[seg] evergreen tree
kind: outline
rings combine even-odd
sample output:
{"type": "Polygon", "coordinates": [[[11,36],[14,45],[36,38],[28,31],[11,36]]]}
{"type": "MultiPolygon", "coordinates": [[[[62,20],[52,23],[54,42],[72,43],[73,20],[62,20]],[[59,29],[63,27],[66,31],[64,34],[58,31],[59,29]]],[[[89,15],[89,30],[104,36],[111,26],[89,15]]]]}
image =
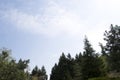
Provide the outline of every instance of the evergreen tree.
{"type": "Polygon", "coordinates": [[[83,76],[82,78],[81,66],[77,63],[75,62],[73,66],[75,67],[73,67],[73,71],[74,75],[73,80],[82,80],[83,76]]]}
{"type": "Polygon", "coordinates": [[[23,60],[21,59],[19,60],[17,65],[20,70],[23,70],[27,68],[28,66],[29,60],[23,60]]]}
{"type": "MultiPolygon", "coordinates": [[[[12,58],[9,53],[9,50],[3,49],[0,54],[0,80],[27,80],[27,74],[24,70],[27,68],[25,67],[20,69],[20,68],[17,67],[19,66],[17,62],[13,59],[12,58]]],[[[23,65],[28,65],[28,63],[24,64],[23,62],[23,65]]],[[[27,61],[26,59],[25,61],[27,61]]]]}
{"type": "Polygon", "coordinates": [[[41,78],[39,79],[46,80],[47,80],[48,76],[47,76],[45,67],[43,66],[42,65],[41,72],[41,78]]]}
{"type": "Polygon", "coordinates": [[[105,36],[104,40],[106,41],[105,50],[108,55],[109,59],[108,57],[109,60],[107,61],[109,61],[110,71],[116,72],[120,72],[120,26],[115,25],[117,26],[113,26],[112,23],[109,31],[105,31],[104,36],[105,36]]]}
{"type": "Polygon", "coordinates": [[[108,60],[108,54],[106,54],[105,47],[106,46],[103,46],[100,42],[101,52],[101,56],[99,58],[101,62],[101,66],[100,66],[102,73],[103,76],[107,75],[109,69],[108,60]]]}
{"type": "Polygon", "coordinates": [[[59,79],[58,67],[58,66],[59,65],[55,64],[51,71],[50,78],[50,80],[59,80],[58,77],[59,79]]]}
{"type": "Polygon", "coordinates": [[[74,58],[71,57],[70,53],[68,53],[67,58],[67,67],[69,72],[69,76],[70,76],[72,80],[74,77],[74,72],[73,72],[74,70],[74,66],[75,62],[74,58]]]}
{"type": "Polygon", "coordinates": [[[81,52],[78,54],[80,55],[76,54],[75,58],[75,62],[76,62],[80,65],[81,65],[83,56],[81,52]]]}
{"type": "Polygon", "coordinates": [[[83,57],[81,53],[78,54],[80,55],[76,54],[74,63],[73,67],[74,66],[73,70],[74,69],[73,71],[74,73],[74,80],[82,80],[83,76],[82,78],[82,70],[81,72],[82,66],[82,59],[83,57]]]}
{"type": "Polygon", "coordinates": [[[73,72],[73,64],[74,58],[73,60],[70,54],[67,55],[67,58],[63,52],[62,55],[61,54],[58,64],[59,65],[55,64],[55,65],[52,69],[51,73],[50,80],[72,80],[73,78],[73,74],[72,76],[73,72]]]}
{"type": "Polygon", "coordinates": [[[58,66],[59,70],[59,75],[60,75],[58,79],[59,80],[68,80],[69,79],[68,75],[70,75],[66,73],[69,73],[68,65],[68,61],[64,53],[63,52],[59,60],[58,66]]]}
{"type": "Polygon", "coordinates": [[[32,80],[47,80],[48,76],[47,77],[46,71],[44,66],[42,66],[40,70],[38,67],[39,66],[35,66],[32,71],[31,78],[32,76],[32,80]]]}
{"type": "Polygon", "coordinates": [[[36,75],[37,77],[38,74],[38,70],[39,72],[38,66],[35,66],[32,71],[32,74],[30,75],[35,76],[36,75]]]}
{"type": "Polygon", "coordinates": [[[95,51],[92,47],[90,43],[87,38],[85,38],[84,45],[84,50],[85,50],[83,54],[82,63],[81,67],[82,66],[81,72],[82,70],[82,74],[83,80],[87,80],[88,78],[99,77],[101,73],[99,66],[98,56],[96,55],[95,51]]]}
{"type": "Polygon", "coordinates": [[[46,71],[44,66],[42,66],[41,71],[42,75],[46,75],[46,71]]]}

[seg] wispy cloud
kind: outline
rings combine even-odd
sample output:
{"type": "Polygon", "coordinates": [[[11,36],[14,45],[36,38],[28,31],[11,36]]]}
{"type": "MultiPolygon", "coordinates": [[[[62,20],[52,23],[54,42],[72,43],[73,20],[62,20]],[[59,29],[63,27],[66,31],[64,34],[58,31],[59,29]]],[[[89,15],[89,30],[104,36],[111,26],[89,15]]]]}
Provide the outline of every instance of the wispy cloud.
{"type": "MultiPolygon", "coordinates": [[[[88,4],[88,1],[79,1],[81,0],[68,1],[65,3],[67,1],[62,1],[62,2],[66,4],[59,3],[57,0],[52,0],[46,2],[45,6],[40,6],[37,8],[35,13],[33,14],[29,13],[28,11],[24,11],[27,9],[21,10],[21,9],[17,7],[13,7],[9,9],[0,11],[0,14],[2,14],[2,18],[3,18],[9,22],[10,22],[19,29],[27,32],[31,32],[31,33],[44,35],[51,36],[55,36],[63,34],[73,35],[77,35],[85,33],[89,33],[94,30],[95,32],[97,29],[97,27],[99,27],[103,22],[105,26],[106,24],[110,25],[111,23],[118,22],[118,17],[120,17],[120,16],[116,15],[113,16],[114,12],[116,14],[120,13],[118,10],[117,12],[119,5],[119,0],[98,0],[94,0],[90,1],[90,4],[88,4]],[[99,23],[100,25],[98,25],[99,23]],[[66,6],[67,5],[69,6],[66,6]],[[76,10],[73,10],[74,9],[76,10]],[[84,32],[85,31],[87,32],[84,32]]],[[[33,4],[31,3],[35,1],[30,0],[29,5],[27,8],[28,10],[28,7],[31,8],[33,4]]],[[[36,10],[33,9],[29,9],[34,11],[36,10]]],[[[40,4],[36,4],[37,6],[40,4]]],[[[104,27],[101,28],[104,29],[104,27]]]]}
{"type": "Polygon", "coordinates": [[[51,1],[52,2],[49,2],[48,6],[44,8],[43,14],[38,14],[34,15],[23,12],[17,9],[16,8],[5,11],[4,10],[3,16],[6,20],[10,21],[13,25],[17,26],[17,28],[37,34],[42,34],[46,35],[53,36],[63,33],[64,34],[76,35],[76,34],[80,33],[79,30],[82,29],[83,26],[81,22],[80,23],[80,19],[77,18],[77,14],[76,16],[75,14],[68,11],[62,8],[57,4],[56,3],[51,1]]]}

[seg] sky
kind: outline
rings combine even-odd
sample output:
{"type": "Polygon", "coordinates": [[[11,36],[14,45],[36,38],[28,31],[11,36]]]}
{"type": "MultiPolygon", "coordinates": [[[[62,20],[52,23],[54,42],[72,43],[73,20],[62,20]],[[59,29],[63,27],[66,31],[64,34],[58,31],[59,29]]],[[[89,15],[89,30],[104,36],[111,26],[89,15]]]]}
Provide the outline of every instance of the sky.
{"type": "Polygon", "coordinates": [[[49,75],[51,71],[51,69],[54,65],[58,61],[61,54],[63,52],[66,54],[70,53],[74,58],[75,54],[83,51],[84,43],[83,43],[85,35],[87,36],[89,40],[96,52],[100,52],[99,42],[104,43],[105,43],[103,40],[104,36],[103,35],[105,30],[109,30],[109,28],[111,24],[116,25],[120,25],[120,0],[0,0],[0,48],[4,47],[12,50],[12,56],[17,60],[21,59],[19,58],[26,59],[30,59],[30,67],[29,65],[30,71],[37,64],[39,68],[40,67],[44,65],[47,71],[48,76],[49,75]]]}

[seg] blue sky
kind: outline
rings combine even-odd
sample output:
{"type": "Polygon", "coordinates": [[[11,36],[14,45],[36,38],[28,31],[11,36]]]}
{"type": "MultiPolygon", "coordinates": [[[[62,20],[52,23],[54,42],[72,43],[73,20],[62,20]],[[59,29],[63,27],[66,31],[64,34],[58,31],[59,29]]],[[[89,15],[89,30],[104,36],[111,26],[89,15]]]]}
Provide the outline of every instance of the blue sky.
{"type": "Polygon", "coordinates": [[[54,64],[54,63],[58,61],[58,59],[62,52],[66,53],[65,54],[69,53],[73,56],[83,50],[83,43],[84,37],[86,34],[88,38],[92,44],[95,50],[100,51],[99,44],[97,43],[101,42],[104,43],[103,39],[103,35],[104,31],[109,29],[110,24],[119,25],[120,25],[120,1],[118,0],[1,0],[0,5],[0,48],[5,47],[12,50],[12,54],[15,58],[16,59],[22,58],[23,59],[30,59],[30,69],[32,69],[37,64],[40,68],[43,64],[46,67],[48,75],[50,74],[50,71],[54,64]]]}

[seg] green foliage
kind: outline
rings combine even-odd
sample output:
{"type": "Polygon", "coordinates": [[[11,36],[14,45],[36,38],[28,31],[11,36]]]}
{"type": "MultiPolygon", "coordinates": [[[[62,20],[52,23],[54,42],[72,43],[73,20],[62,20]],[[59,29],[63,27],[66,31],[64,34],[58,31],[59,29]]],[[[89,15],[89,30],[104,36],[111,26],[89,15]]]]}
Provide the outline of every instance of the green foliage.
{"type": "Polygon", "coordinates": [[[110,68],[110,71],[119,72],[120,72],[120,61],[119,63],[120,59],[120,26],[115,25],[117,26],[115,26],[111,25],[111,27],[109,31],[105,31],[104,35],[105,35],[104,41],[105,40],[106,41],[105,50],[108,55],[109,55],[108,58],[110,60],[108,60],[110,68]]]}
{"type": "Polygon", "coordinates": [[[99,59],[98,57],[91,58],[87,57],[82,56],[84,55],[79,54],[79,57],[78,55],[74,61],[74,59],[66,58],[66,57],[63,53],[59,60],[58,65],[56,63],[52,69],[51,75],[50,76],[50,80],[85,80],[92,77],[96,77],[101,76],[100,67],[99,68],[100,64],[99,59]],[[87,75],[87,79],[86,77],[87,75]]]}
{"type": "Polygon", "coordinates": [[[47,80],[47,76],[46,71],[44,66],[43,65],[41,69],[38,68],[38,66],[35,66],[32,71],[31,75],[32,79],[30,80],[47,80]]]}
{"type": "Polygon", "coordinates": [[[47,76],[48,77],[46,73],[45,67],[43,65],[41,69],[40,69],[36,66],[32,71],[32,72],[31,76],[30,73],[28,71],[28,66],[29,60],[24,60],[20,59],[17,63],[16,60],[13,59],[10,55],[11,50],[5,49],[6,48],[2,49],[1,48],[0,55],[0,80],[47,80],[47,76]]]}
{"type": "Polygon", "coordinates": [[[66,57],[63,52],[62,55],[59,60],[58,66],[59,74],[58,72],[59,76],[57,80],[67,80],[71,79],[70,76],[71,78],[71,74],[69,68],[69,60],[68,59],[70,58],[66,58],[66,57]]]}
{"type": "Polygon", "coordinates": [[[50,80],[57,80],[57,79],[59,76],[58,70],[59,72],[58,65],[56,63],[52,69],[50,76],[50,80]]]}
{"type": "Polygon", "coordinates": [[[29,60],[24,60],[20,59],[17,64],[18,69],[23,70],[27,68],[28,66],[29,60]]]}
{"type": "Polygon", "coordinates": [[[100,60],[98,56],[95,52],[95,51],[92,47],[90,43],[87,38],[85,38],[84,45],[84,50],[86,51],[84,51],[82,60],[81,67],[82,76],[84,80],[87,80],[88,78],[97,77],[101,76],[101,72],[102,73],[100,69],[100,64],[101,66],[100,60]]]}
{"type": "Polygon", "coordinates": [[[67,55],[67,58],[63,52],[62,55],[61,55],[59,60],[58,65],[56,63],[52,69],[51,75],[50,76],[50,80],[72,80],[73,78],[73,64],[74,60],[72,59],[70,54],[67,55]]]}
{"type": "Polygon", "coordinates": [[[77,63],[76,62],[73,66],[73,71],[74,75],[73,80],[81,80],[83,78],[82,75],[81,68],[79,64],[77,63]]]}
{"type": "Polygon", "coordinates": [[[9,54],[9,50],[4,49],[4,50],[1,51],[0,56],[0,80],[26,80],[27,79],[27,75],[25,71],[23,71],[27,68],[28,64],[28,60],[21,61],[22,64],[23,62],[24,68],[20,68],[21,66],[21,64],[20,66],[18,61],[18,63],[13,59],[11,58],[9,54]],[[26,65],[24,62],[26,62],[27,61],[26,65]]]}
{"type": "MultiPolygon", "coordinates": [[[[92,47],[92,46],[87,38],[85,36],[84,45],[84,50],[82,53],[76,54],[75,58],[72,58],[70,54],[70,53],[66,56],[63,52],[59,59],[59,62],[55,64],[53,68],[52,69],[50,76],[50,80],[120,80],[120,78],[118,78],[120,73],[120,26],[115,26],[111,25],[111,27],[109,31],[105,31],[104,36],[105,36],[104,40],[106,41],[106,45],[104,47],[101,43],[100,45],[101,49],[101,55],[98,55],[92,47]]],[[[46,71],[44,66],[40,67],[42,68],[40,69],[36,66],[35,66],[31,74],[27,71],[29,60],[24,60],[20,59],[17,63],[10,55],[10,53],[11,51],[6,49],[2,49],[0,53],[0,80],[38,80],[47,80],[47,76],[46,71]]]]}
{"type": "Polygon", "coordinates": [[[87,38],[85,38],[84,47],[85,45],[84,49],[85,49],[83,54],[80,53],[79,55],[77,54],[75,58],[75,59],[70,56],[72,55],[68,54],[67,56],[67,58],[63,52],[62,55],[60,57],[58,64],[55,64],[53,68],[52,69],[50,77],[50,80],[87,80],[89,78],[98,77],[102,75],[102,69],[99,68],[101,68],[100,66],[102,63],[101,59],[99,57],[95,52],[92,47],[87,38]]]}
{"type": "Polygon", "coordinates": [[[87,80],[120,80],[120,78],[113,78],[103,77],[100,77],[96,78],[92,78],[87,80]]]}

